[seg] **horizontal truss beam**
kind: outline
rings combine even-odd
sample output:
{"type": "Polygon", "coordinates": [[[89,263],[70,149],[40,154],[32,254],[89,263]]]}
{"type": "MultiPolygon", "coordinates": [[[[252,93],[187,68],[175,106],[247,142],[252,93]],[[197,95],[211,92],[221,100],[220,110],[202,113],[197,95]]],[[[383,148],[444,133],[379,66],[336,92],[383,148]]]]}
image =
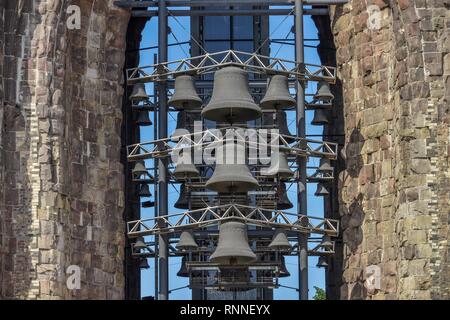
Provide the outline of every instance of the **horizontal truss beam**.
{"type": "Polygon", "coordinates": [[[151,158],[155,158],[168,157],[174,152],[188,149],[211,148],[215,145],[228,142],[230,138],[217,133],[221,131],[229,129],[236,129],[236,142],[244,144],[249,147],[258,148],[262,147],[277,146],[280,151],[292,156],[302,156],[321,157],[335,160],[337,157],[337,152],[338,144],[336,143],[283,135],[277,135],[278,141],[272,142],[270,141],[264,143],[264,138],[258,132],[258,140],[263,142],[253,142],[248,140],[245,135],[238,134],[243,128],[229,127],[220,129],[210,129],[197,133],[187,134],[175,137],[180,140],[175,143],[169,138],[162,139],[134,144],[127,146],[127,156],[129,161],[134,161],[151,158]]]}
{"type": "Polygon", "coordinates": [[[221,205],[223,206],[208,207],[201,209],[188,211],[169,215],[131,221],[127,223],[128,236],[131,238],[149,235],[176,233],[185,230],[196,229],[218,224],[230,220],[242,222],[251,225],[268,228],[279,228],[296,232],[310,234],[310,233],[323,234],[331,236],[337,236],[339,228],[339,220],[301,215],[280,211],[275,211],[254,207],[236,204],[221,205]]]}
{"type": "Polygon", "coordinates": [[[235,66],[243,68],[249,72],[269,75],[278,74],[282,74],[294,79],[305,81],[325,81],[334,84],[336,80],[336,68],[334,67],[311,64],[303,64],[293,61],[280,58],[274,58],[257,54],[232,50],[227,50],[218,52],[201,55],[158,64],[127,69],[127,84],[166,81],[170,79],[174,79],[177,75],[185,74],[198,75],[208,73],[212,73],[221,68],[228,66],[235,66]]]}
{"type": "MultiPolygon", "coordinates": [[[[241,9],[237,10],[227,9],[220,10],[216,9],[210,10],[169,10],[169,15],[177,17],[178,16],[286,16],[291,14],[293,10],[287,9],[251,9],[245,10],[241,9]]],[[[143,10],[136,10],[132,12],[132,17],[141,18],[146,17],[150,18],[153,17],[158,16],[158,10],[145,11],[143,10]]],[[[327,16],[329,13],[328,9],[324,8],[319,8],[315,9],[304,9],[304,15],[327,16]]]]}

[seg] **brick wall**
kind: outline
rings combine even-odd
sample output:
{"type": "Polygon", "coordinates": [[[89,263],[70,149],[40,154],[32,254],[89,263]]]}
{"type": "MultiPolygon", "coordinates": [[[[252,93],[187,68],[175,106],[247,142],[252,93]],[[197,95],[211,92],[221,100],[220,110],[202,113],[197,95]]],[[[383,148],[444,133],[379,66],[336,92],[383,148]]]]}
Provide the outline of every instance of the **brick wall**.
{"type": "Polygon", "coordinates": [[[340,299],[427,299],[431,298],[448,299],[450,287],[448,247],[449,205],[449,116],[450,20],[449,1],[404,0],[400,1],[377,0],[369,1],[352,0],[349,4],[334,7],[331,14],[331,27],[334,38],[339,79],[342,89],[345,140],[344,157],[344,170],[339,173],[337,198],[342,225],[342,251],[335,261],[342,266],[340,299]],[[382,278],[380,290],[367,290],[364,286],[365,268],[370,265],[380,266],[382,278]],[[375,28],[368,9],[368,5],[376,5],[380,10],[380,28],[375,28]]]}
{"type": "Polygon", "coordinates": [[[0,297],[37,299],[48,298],[124,298],[123,258],[124,252],[124,224],[122,216],[124,203],[123,184],[123,166],[120,162],[124,51],[126,46],[125,35],[129,17],[129,11],[114,8],[112,0],[44,1],[0,1],[0,75],[2,82],[0,99],[4,106],[0,113],[0,278],[0,297]],[[68,290],[66,286],[66,269],[70,264],[81,267],[81,290],[68,290]],[[77,5],[81,8],[81,30],[69,30],[66,26],[68,4],[77,5]]]}

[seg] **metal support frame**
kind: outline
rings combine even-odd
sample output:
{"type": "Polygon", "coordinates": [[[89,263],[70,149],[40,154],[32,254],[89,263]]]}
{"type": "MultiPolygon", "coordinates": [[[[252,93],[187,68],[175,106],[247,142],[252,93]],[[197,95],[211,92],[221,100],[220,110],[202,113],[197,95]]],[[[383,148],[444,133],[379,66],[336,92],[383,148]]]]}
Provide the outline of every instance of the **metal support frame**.
{"type": "Polygon", "coordinates": [[[282,211],[275,211],[243,205],[235,204],[228,204],[220,206],[210,207],[146,219],[141,219],[127,222],[128,230],[128,236],[132,238],[149,235],[155,235],[168,234],[205,227],[218,224],[228,220],[241,221],[250,225],[266,228],[279,228],[308,235],[312,233],[328,235],[334,237],[338,236],[339,221],[337,220],[304,215],[300,215],[282,211]]]}
{"type": "MultiPolygon", "coordinates": [[[[299,300],[308,300],[308,258],[307,254],[308,248],[307,236],[299,234],[298,241],[298,245],[299,249],[298,256],[299,261],[298,266],[299,278],[299,300]]],[[[303,7],[303,0],[295,0],[295,46],[296,62],[300,64],[304,64],[304,48],[303,7]]],[[[297,206],[299,215],[305,215],[307,211],[307,194],[306,171],[307,158],[298,158],[298,165],[300,177],[299,182],[297,185],[298,191],[297,206]]],[[[300,79],[298,79],[297,88],[297,110],[296,114],[297,132],[297,136],[300,138],[305,138],[306,133],[305,116],[305,83],[300,79]]]]}
{"type": "MultiPolygon", "coordinates": [[[[158,299],[163,300],[168,300],[169,283],[168,260],[169,259],[167,237],[164,235],[160,235],[158,241],[159,246],[158,250],[159,284],[159,290],[158,299]]],[[[165,0],[158,0],[159,7],[158,14],[158,63],[165,63],[168,57],[167,46],[168,42],[167,9],[165,0]]],[[[162,216],[166,214],[168,210],[168,206],[167,163],[167,159],[159,158],[158,161],[158,216],[162,216]]],[[[159,104],[158,121],[159,125],[158,130],[158,137],[162,139],[166,138],[168,133],[167,130],[168,124],[167,113],[167,89],[165,81],[160,81],[158,87],[159,104]]]]}
{"type": "Polygon", "coordinates": [[[269,75],[274,74],[282,74],[294,79],[306,81],[325,81],[334,84],[336,80],[336,67],[308,64],[302,62],[267,56],[234,50],[228,50],[213,53],[208,53],[198,56],[181,59],[168,62],[161,62],[155,65],[151,65],[128,69],[127,72],[127,83],[130,85],[139,82],[151,82],[166,81],[169,79],[173,79],[178,75],[185,74],[198,75],[208,73],[212,73],[221,68],[232,65],[242,68],[250,72],[269,75]]]}

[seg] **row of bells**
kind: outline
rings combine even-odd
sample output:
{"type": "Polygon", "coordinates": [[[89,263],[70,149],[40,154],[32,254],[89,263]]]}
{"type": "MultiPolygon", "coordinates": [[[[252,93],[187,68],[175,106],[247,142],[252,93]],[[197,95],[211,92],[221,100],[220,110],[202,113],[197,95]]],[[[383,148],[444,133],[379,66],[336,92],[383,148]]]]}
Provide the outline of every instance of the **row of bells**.
{"type": "MultiPolygon", "coordinates": [[[[283,75],[273,75],[270,79],[267,91],[265,95],[258,106],[251,95],[248,84],[248,74],[245,70],[233,66],[229,66],[215,72],[214,79],[214,83],[212,96],[208,104],[203,108],[201,113],[204,118],[215,121],[221,122],[232,123],[255,120],[261,117],[262,113],[262,109],[271,110],[283,110],[295,106],[296,100],[290,95],[287,76],[283,75]]],[[[175,78],[175,91],[168,103],[178,110],[190,110],[199,109],[203,102],[197,93],[195,86],[193,77],[189,75],[180,75],[175,78]]],[[[320,81],[318,85],[318,89],[314,97],[314,101],[329,101],[335,99],[330,90],[329,85],[326,81],[320,81]]],[[[145,91],[145,85],[142,83],[137,83],[133,88],[130,98],[133,101],[145,100],[149,98],[145,91]]],[[[326,115],[323,109],[317,109],[312,124],[321,125],[328,123],[326,115]]]]}
{"type": "MultiPolygon", "coordinates": [[[[244,161],[245,151],[243,145],[227,143],[217,149],[217,157],[220,159],[226,159],[226,152],[230,152],[234,157],[234,161],[230,162],[216,164],[215,169],[213,174],[206,183],[205,187],[220,193],[244,193],[259,187],[259,183],[252,174],[244,161]]],[[[282,180],[291,178],[295,173],[290,169],[285,152],[272,152],[270,166],[266,168],[261,168],[260,172],[261,176],[270,177],[276,177],[282,180]]],[[[179,157],[179,162],[176,166],[172,176],[179,180],[199,177],[200,173],[193,163],[187,163],[181,161],[182,157],[179,157]]],[[[137,161],[132,171],[133,177],[146,176],[148,172],[143,161],[137,161]]],[[[289,202],[286,195],[286,188],[284,183],[281,183],[278,190],[280,194],[284,194],[284,198],[280,198],[280,205],[279,210],[284,210],[293,206],[286,206],[289,202]]],[[[317,172],[332,172],[333,168],[330,164],[329,160],[322,158],[319,166],[317,172]]],[[[318,183],[315,196],[327,196],[329,192],[324,183],[318,183]]],[[[141,184],[139,192],[139,197],[151,197],[151,193],[148,184],[141,184]]],[[[183,184],[180,191],[180,197],[177,208],[184,208],[182,204],[187,203],[186,192],[183,184]]]]}
{"type": "MultiPolygon", "coordinates": [[[[219,228],[219,237],[217,246],[215,250],[212,254],[209,259],[212,263],[216,263],[222,266],[228,266],[247,265],[256,261],[257,257],[250,247],[247,234],[247,225],[243,223],[235,221],[230,221],[221,224],[219,228]]],[[[289,252],[292,248],[286,234],[283,230],[276,230],[270,243],[268,248],[281,253],[289,252]]],[[[183,231],[175,248],[182,252],[189,252],[197,249],[198,245],[192,233],[188,231],[183,231]]],[[[280,276],[290,276],[285,266],[283,257],[280,273],[280,276]]],[[[135,242],[135,249],[142,249],[146,247],[145,242],[141,239],[135,242]]],[[[182,266],[178,276],[183,276],[187,274],[185,262],[185,258],[182,259],[182,266]]],[[[332,243],[328,240],[324,240],[322,246],[332,247],[332,243]]],[[[325,262],[319,260],[320,265],[325,262]]]]}

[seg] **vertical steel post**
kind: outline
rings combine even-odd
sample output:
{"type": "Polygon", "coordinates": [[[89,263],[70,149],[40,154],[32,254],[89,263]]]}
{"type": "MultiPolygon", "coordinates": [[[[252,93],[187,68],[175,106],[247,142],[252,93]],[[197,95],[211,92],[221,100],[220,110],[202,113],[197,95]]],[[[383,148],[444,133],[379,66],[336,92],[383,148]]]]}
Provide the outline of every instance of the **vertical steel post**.
{"type": "MultiPolygon", "coordinates": [[[[168,300],[168,287],[169,283],[168,268],[168,239],[166,235],[161,235],[158,240],[159,246],[159,300],[168,300]]],[[[168,57],[167,50],[167,40],[168,36],[167,31],[168,18],[167,17],[167,9],[165,0],[158,1],[159,6],[158,15],[158,62],[160,63],[167,62],[168,57]]],[[[167,159],[158,159],[158,215],[167,215],[168,209],[168,196],[167,173],[167,159]]],[[[158,132],[158,139],[163,139],[167,137],[168,110],[167,105],[167,87],[166,82],[163,81],[159,83],[158,95],[159,99],[158,103],[158,121],[159,125],[158,132]]]]}
{"type": "MultiPolygon", "coordinates": [[[[301,234],[298,238],[299,286],[299,298],[302,300],[308,300],[308,266],[307,243],[307,234],[301,234]]],[[[296,62],[301,64],[304,63],[304,36],[303,13],[303,0],[295,0],[295,38],[296,62]]],[[[300,157],[298,161],[299,179],[297,186],[298,193],[297,204],[297,208],[298,214],[305,215],[307,214],[307,200],[306,167],[306,157],[300,157]]],[[[297,107],[296,114],[297,136],[305,139],[306,130],[305,125],[305,92],[304,83],[301,81],[297,81],[297,107]]]]}

